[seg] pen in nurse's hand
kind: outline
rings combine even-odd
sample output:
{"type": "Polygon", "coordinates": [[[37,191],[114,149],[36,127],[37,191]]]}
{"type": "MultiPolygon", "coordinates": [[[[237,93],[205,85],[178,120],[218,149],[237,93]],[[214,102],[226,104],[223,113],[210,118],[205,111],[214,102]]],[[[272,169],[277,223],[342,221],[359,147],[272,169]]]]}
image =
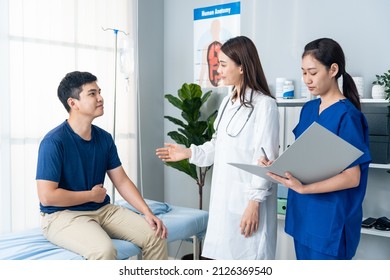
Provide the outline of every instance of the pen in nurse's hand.
{"type": "Polygon", "coordinates": [[[266,161],[269,161],[269,159],[263,147],[261,147],[262,152],[266,161]]]}

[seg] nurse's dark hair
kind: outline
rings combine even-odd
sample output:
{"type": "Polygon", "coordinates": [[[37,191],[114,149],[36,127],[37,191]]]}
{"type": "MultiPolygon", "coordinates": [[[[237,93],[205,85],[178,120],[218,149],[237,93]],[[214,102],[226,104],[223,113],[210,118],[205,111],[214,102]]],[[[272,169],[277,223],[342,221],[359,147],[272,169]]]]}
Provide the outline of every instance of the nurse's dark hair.
{"type": "MultiPolygon", "coordinates": [[[[221,51],[238,65],[242,67],[243,73],[243,78],[241,86],[241,90],[244,91],[247,87],[256,91],[260,91],[264,94],[269,96],[273,98],[270,91],[260,60],[257,49],[252,40],[247,37],[243,36],[237,36],[226,41],[221,47],[221,51]]],[[[246,106],[251,106],[252,94],[250,98],[249,102],[244,99],[244,94],[240,94],[241,103],[242,103],[246,106]]]]}
{"type": "Polygon", "coordinates": [[[361,110],[361,106],[357,88],[355,83],[352,77],[346,72],[345,65],[345,56],[343,51],[341,47],[337,42],[332,39],[328,38],[321,38],[313,41],[309,43],[305,46],[302,58],[308,55],[311,55],[328,69],[330,69],[331,65],[334,63],[338,64],[339,70],[335,77],[337,81],[340,76],[344,77],[343,78],[343,86],[342,91],[345,97],[353,103],[355,107],[361,110]]]}
{"type": "Polygon", "coordinates": [[[89,83],[97,81],[97,77],[90,73],[86,72],[75,71],[67,74],[61,81],[58,87],[57,91],[57,95],[63,105],[68,112],[70,111],[70,107],[68,104],[68,99],[70,98],[79,99],[79,96],[82,91],[82,86],[89,83]]]}

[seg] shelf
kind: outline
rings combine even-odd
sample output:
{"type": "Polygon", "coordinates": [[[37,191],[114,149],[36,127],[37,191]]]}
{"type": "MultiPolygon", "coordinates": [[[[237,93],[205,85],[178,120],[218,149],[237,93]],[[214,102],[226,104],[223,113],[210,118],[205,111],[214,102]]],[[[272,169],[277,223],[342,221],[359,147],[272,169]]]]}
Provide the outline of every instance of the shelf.
{"type": "Polygon", "coordinates": [[[301,106],[307,102],[308,100],[307,98],[293,99],[289,99],[277,98],[276,101],[277,101],[277,105],[282,107],[297,106],[301,106]]]}
{"type": "Polygon", "coordinates": [[[385,99],[374,99],[364,98],[359,100],[361,101],[359,102],[364,103],[376,103],[380,104],[385,103],[389,103],[390,101],[385,99]]]}
{"type": "MultiPolygon", "coordinates": [[[[276,98],[276,99],[278,106],[284,107],[297,106],[301,106],[305,104],[309,99],[305,98],[290,99],[276,98]]],[[[367,103],[372,104],[384,104],[389,103],[390,106],[390,102],[389,100],[381,99],[363,98],[359,101],[363,104],[367,103]]]]}
{"type": "Polygon", "coordinates": [[[384,231],[378,230],[374,228],[366,229],[368,228],[362,228],[361,230],[361,234],[371,235],[385,237],[390,238],[390,231],[384,231]]]}
{"type": "Polygon", "coordinates": [[[386,169],[390,170],[390,164],[382,164],[372,163],[368,166],[371,168],[380,169],[386,169]]]}
{"type": "MultiPolygon", "coordinates": [[[[371,235],[385,237],[390,238],[390,231],[384,231],[378,230],[374,228],[361,228],[361,234],[371,235]]],[[[285,220],[285,215],[281,214],[277,214],[277,219],[280,220],[285,220]]]]}

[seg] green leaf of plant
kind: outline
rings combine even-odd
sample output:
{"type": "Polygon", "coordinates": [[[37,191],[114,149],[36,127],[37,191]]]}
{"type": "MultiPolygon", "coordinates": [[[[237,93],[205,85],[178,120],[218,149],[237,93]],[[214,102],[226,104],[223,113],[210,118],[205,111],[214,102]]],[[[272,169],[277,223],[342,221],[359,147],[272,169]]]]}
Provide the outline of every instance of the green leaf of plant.
{"type": "Polygon", "coordinates": [[[212,139],[213,134],[215,133],[214,124],[216,118],[218,113],[218,110],[216,110],[208,117],[207,121],[207,125],[208,124],[205,136],[206,139],[212,139]]]}
{"type": "Polygon", "coordinates": [[[164,97],[173,105],[177,108],[181,110],[182,110],[182,101],[176,97],[170,94],[166,94],[164,97]]]}
{"type": "Polygon", "coordinates": [[[170,136],[172,140],[173,140],[177,143],[185,146],[188,147],[190,146],[190,144],[187,138],[179,133],[180,132],[174,131],[170,131],[172,132],[168,132],[168,136],[170,136]]]}
{"type": "Polygon", "coordinates": [[[186,128],[187,125],[185,123],[178,119],[173,117],[168,116],[164,116],[164,118],[168,119],[170,121],[175,124],[184,128],[186,128]]]}
{"type": "Polygon", "coordinates": [[[207,129],[208,123],[205,121],[199,121],[195,123],[193,122],[189,123],[189,124],[186,129],[188,132],[189,133],[195,135],[201,135],[207,129]]]}
{"type": "Polygon", "coordinates": [[[183,100],[182,115],[185,120],[187,120],[187,122],[195,122],[199,119],[200,115],[200,109],[202,105],[201,100],[200,98],[196,97],[195,98],[183,100]]]}
{"type": "Polygon", "coordinates": [[[378,84],[384,86],[385,86],[386,89],[390,89],[390,70],[389,70],[380,75],[375,75],[376,79],[373,83],[374,84],[378,84]]]}
{"type": "Polygon", "coordinates": [[[211,95],[212,91],[211,90],[207,92],[206,92],[202,98],[201,103],[202,101],[202,105],[206,102],[211,95]]]}
{"type": "Polygon", "coordinates": [[[184,83],[181,88],[181,89],[178,90],[178,95],[181,100],[183,100],[190,99],[191,97],[191,93],[189,85],[186,83],[184,83]]]}
{"type": "Polygon", "coordinates": [[[191,83],[193,84],[189,84],[189,88],[191,93],[191,97],[192,99],[197,98],[201,98],[202,94],[202,92],[201,87],[197,84],[191,83]]]}
{"type": "Polygon", "coordinates": [[[170,166],[176,169],[185,173],[190,176],[197,181],[198,180],[198,176],[196,170],[196,166],[192,164],[189,163],[188,159],[187,159],[176,162],[166,162],[166,165],[170,166]]]}

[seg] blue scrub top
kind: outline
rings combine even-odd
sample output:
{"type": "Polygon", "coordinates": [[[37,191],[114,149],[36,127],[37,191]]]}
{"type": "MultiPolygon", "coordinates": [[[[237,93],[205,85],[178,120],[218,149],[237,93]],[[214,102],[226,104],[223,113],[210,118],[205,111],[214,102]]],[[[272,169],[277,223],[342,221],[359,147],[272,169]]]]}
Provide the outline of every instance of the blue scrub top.
{"type": "MultiPolygon", "coordinates": [[[[346,258],[352,258],[356,251],[360,238],[362,215],[362,204],[366,190],[369,164],[371,160],[369,149],[369,137],[367,121],[362,113],[347,99],[343,99],[327,108],[319,114],[320,98],[307,102],[302,108],[299,122],[293,131],[296,139],[298,137],[315,121],[365,153],[348,167],[360,165],[361,171],[360,183],[358,187],[339,191],[319,194],[309,194],[301,195],[290,189],[288,195],[285,231],[289,234],[298,242],[324,254],[337,256],[343,232],[345,232],[346,246],[346,258]]],[[[321,143],[317,143],[319,149],[321,149],[321,143]]]]}

